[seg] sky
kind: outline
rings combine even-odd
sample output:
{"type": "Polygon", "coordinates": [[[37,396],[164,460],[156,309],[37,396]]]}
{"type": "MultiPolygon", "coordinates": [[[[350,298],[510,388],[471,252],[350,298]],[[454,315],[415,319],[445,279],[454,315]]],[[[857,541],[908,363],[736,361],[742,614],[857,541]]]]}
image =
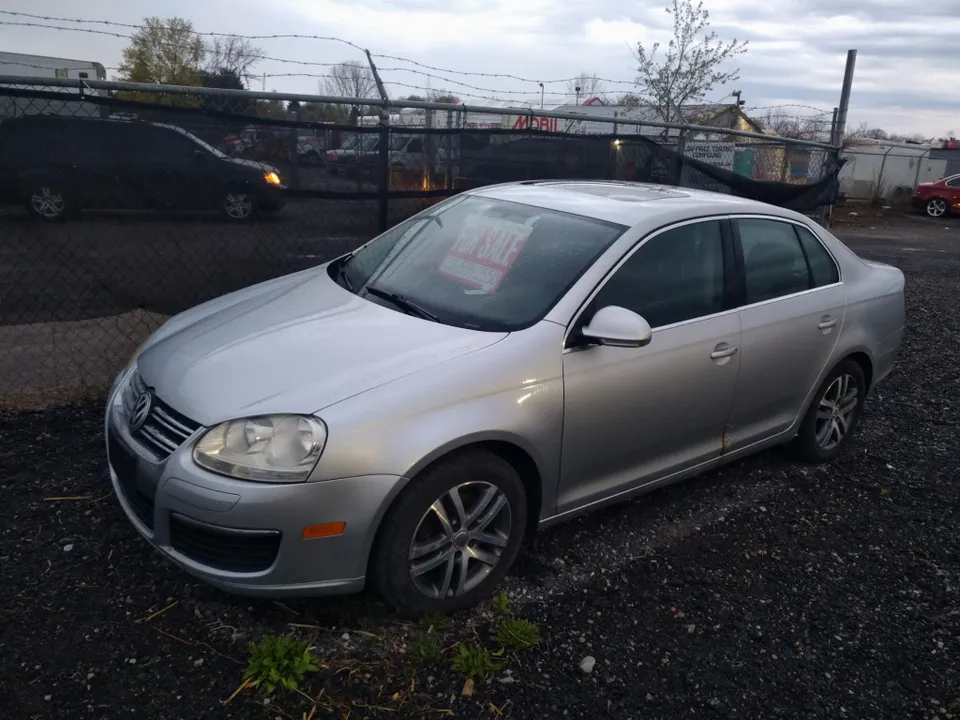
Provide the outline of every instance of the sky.
{"type": "MultiPolygon", "coordinates": [[[[204,0],[99,0],[93,4],[66,0],[5,0],[1,9],[39,15],[137,24],[146,16],[189,18],[197,31],[247,35],[298,34],[340,37],[374,53],[403,59],[374,57],[392,97],[445,89],[467,102],[484,102],[480,96],[528,100],[539,97],[539,85],[504,75],[545,82],[546,103],[563,101],[568,79],[584,72],[607,79],[606,90],[612,94],[635,90],[637,43],[668,42],[672,33],[672,18],[664,11],[665,0],[441,0],[204,0]]],[[[828,116],[839,101],[847,49],[859,50],[847,127],[866,124],[893,132],[939,137],[960,132],[960,0],[924,2],[917,0],[703,0],[719,40],[748,40],[747,52],[730,63],[741,71],[739,81],[713,89],[707,101],[722,102],[739,89],[749,114],[763,119],[769,108],[788,116],[828,116]]],[[[0,14],[0,48],[6,51],[97,61],[109,67],[118,66],[126,39],[90,33],[13,25],[19,21],[127,33],[133,31],[104,25],[83,25],[0,14]]],[[[253,88],[298,93],[318,92],[318,78],[278,76],[291,73],[325,73],[325,66],[290,63],[331,63],[365,59],[361,50],[329,39],[261,39],[255,41],[272,60],[263,60],[255,69],[270,76],[253,84],[253,88]]]]}

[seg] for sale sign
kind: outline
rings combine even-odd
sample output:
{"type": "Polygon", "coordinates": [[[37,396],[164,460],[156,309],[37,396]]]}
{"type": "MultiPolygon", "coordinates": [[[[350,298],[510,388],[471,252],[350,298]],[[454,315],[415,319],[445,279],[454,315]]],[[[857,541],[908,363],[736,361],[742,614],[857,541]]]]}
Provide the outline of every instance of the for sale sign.
{"type": "Polygon", "coordinates": [[[437,270],[439,274],[481,292],[492,293],[497,289],[520,254],[539,217],[534,217],[523,223],[479,213],[467,217],[456,239],[437,270]]]}

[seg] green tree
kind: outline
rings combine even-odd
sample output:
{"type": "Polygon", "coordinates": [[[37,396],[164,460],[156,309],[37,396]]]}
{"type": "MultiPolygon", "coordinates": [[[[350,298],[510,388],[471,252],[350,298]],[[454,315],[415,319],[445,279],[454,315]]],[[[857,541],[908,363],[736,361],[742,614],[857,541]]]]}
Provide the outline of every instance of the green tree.
{"type": "Polygon", "coordinates": [[[713,88],[739,78],[739,68],[728,68],[728,62],[747,50],[747,41],[739,42],[734,38],[730,43],[718,39],[716,33],[710,30],[709,12],[705,9],[702,0],[694,4],[693,0],[672,0],[672,7],[664,8],[673,18],[673,36],[662,55],[658,55],[660,42],[649,46],[640,41],[637,46],[638,75],[637,84],[641,92],[641,99],[656,110],[661,117],[669,121],[682,121],[678,114],[684,104],[701,102],[713,88]]]}
{"type": "Polygon", "coordinates": [[[123,51],[123,58],[119,70],[123,81],[195,86],[201,83],[200,69],[206,56],[206,47],[195,31],[190,21],[177,17],[165,19],[157,17],[146,17],[143,22],[143,27],[134,34],[129,45],[123,51]]]}

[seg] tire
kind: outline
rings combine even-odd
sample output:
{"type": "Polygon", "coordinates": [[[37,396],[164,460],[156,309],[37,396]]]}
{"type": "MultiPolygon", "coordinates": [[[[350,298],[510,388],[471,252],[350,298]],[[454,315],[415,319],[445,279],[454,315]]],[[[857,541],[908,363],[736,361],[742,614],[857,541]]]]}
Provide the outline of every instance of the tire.
{"type": "Polygon", "coordinates": [[[239,188],[227,192],[221,201],[220,210],[227,219],[234,222],[245,222],[251,220],[257,213],[257,197],[247,189],[239,188]]]}
{"type": "Polygon", "coordinates": [[[26,206],[31,215],[49,222],[54,222],[62,220],[71,214],[71,204],[63,191],[55,185],[43,183],[32,189],[25,201],[26,206]]]}
{"type": "Polygon", "coordinates": [[[427,468],[408,485],[389,511],[379,534],[372,560],[372,578],[381,595],[403,615],[418,616],[427,613],[449,613],[472,606],[495,590],[515,561],[524,538],[527,516],[527,499],[523,482],[514,468],[499,456],[484,450],[467,450],[441,460],[427,468]],[[439,503],[451,528],[446,532],[435,508],[439,503]],[[460,498],[462,513],[456,511],[454,493],[460,498]],[[466,518],[467,532],[463,531],[461,518],[466,518]],[[421,572],[414,574],[413,563],[420,566],[421,572]],[[419,554],[413,555],[416,542],[419,554]]]}
{"type": "Polygon", "coordinates": [[[939,198],[932,198],[925,204],[925,211],[928,216],[934,218],[939,218],[945,216],[948,212],[949,209],[946,200],[939,198]]]}
{"type": "Polygon", "coordinates": [[[838,364],[827,377],[818,390],[800,426],[798,433],[791,446],[792,454],[799,460],[811,463],[824,463],[833,459],[841,453],[849,442],[858,424],[867,390],[863,369],[855,360],[847,359],[838,364]],[[849,406],[849,411],[844,413],[842,409],[849,406]],[[840,403],[833,402],[839,398],[840,403]]]}

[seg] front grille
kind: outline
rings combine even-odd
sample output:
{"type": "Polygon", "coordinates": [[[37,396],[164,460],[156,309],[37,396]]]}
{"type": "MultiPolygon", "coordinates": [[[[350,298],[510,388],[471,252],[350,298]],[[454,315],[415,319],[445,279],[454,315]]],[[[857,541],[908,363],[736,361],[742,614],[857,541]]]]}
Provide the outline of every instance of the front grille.
{"type": "Polygon", "coordinates": [[[124,498],[129,506],[140,522],[152,531],[154,527],[154,499],[143,492],[136,483],[136,459],[117,439],[111,430],[108,434],[108,448],[110,463],[116,475],[124,498]]]}
{"type": "Polygon", "coordinates": [[[273,565],[279,551],[282,534],[274,530],[243,530],[219,527],[195,521],[173,512],[170,517],[170,542],[174,549],[194,561],[212,568],[230,572],[249,573],[264,571],[273,565]]]}
{"type": "MultiPolygon", "coordinates": [[[[154,395],[148,417],[142,426],[131,432],[132,437],[149,450],[160,460],[164,460],[200,428],[199,424],[177,412],[154,395]]],[[[139,373],[135,371],[122,395],[122,401],[128,422],[131,416],[138,398],[149,389],[139,373]]]]}

